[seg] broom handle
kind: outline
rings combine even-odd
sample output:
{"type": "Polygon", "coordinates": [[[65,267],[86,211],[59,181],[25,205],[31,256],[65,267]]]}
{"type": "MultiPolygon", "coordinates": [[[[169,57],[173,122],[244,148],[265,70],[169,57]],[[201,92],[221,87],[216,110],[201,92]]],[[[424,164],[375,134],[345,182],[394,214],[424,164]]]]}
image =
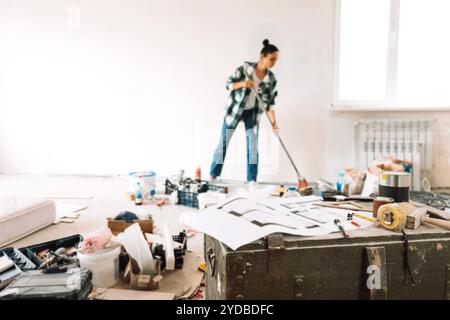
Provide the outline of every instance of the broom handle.
{"type": "MultiPolygon", "coordinates": [[[[276,136],[277,136],[280,143],[292,165],[296,173],[298,180],[304,180],[304,178],[300,173],[295,164],[284,143],[281,138],[278,132],[275,132],[276,136]]],[[[266,115],[273,129],[273,123],[269,116],[267,111],[263,106],[263,102],[261,98],[254,88],[252,87],[251,89],[254,93],[258,100],[259,107],[262,108],[266,115]]],[[[248,78],[248,75],[244,68],[244,72],[248,78]]]]}

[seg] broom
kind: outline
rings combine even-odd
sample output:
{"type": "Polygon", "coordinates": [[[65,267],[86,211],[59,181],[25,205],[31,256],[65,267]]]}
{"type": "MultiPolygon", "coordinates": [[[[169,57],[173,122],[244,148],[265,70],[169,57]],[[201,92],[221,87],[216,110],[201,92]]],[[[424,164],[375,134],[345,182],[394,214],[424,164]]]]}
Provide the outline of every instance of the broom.
{"type": "MultiPolygon", "coordinates": [[[[295,171],[297,176],[297,189],[300,190],[304,189],[308,187],[308,183],[306,179],[301,175],[286,147],[278,132],[274,132],[277,137],[279,141],[295,171]]],[[[263,102],[261,98],[254,88],[252,87],[251,89],[254,93],[259,102],[258,104],[260,108],[262,108],[267,117],[268,120],[272,127],[273,129],[273,124],[268,114],[268,111],[264,108],[263,107],[263,102]]],[[[244,67],[244,72],[247,78],[249,78],[249,77],[244,67]]]]}

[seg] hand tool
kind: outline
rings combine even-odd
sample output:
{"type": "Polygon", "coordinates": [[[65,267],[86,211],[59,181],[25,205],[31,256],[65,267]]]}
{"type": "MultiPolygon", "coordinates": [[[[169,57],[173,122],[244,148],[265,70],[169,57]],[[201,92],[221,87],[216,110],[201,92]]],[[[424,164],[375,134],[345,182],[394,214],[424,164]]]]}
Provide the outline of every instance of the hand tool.
{"type": "Polygon", "coordinates": [[[355,201],[340,201],[334,202],[327,201],[323,202],[313,203],[317,206],[329,207],[334,208],[351,210],[358,211],[363,211],[372,212],[372,205],[370,204],[364,205],[355,201]]]}
{"type": "Polygon", "coordinates": [[[423,207],[427,209],[428,214],[435,217],[446,220],[450,220],[450,215],[449,213],[442,210],[440,210],[419,202],[410,200],[412,201],[408,202],[410,203],[416,207],[423,207]]]}
{"type": "Polygon", "coordinates": [[[411,213],[407,214],[406,219],[406,223],[405,227],[409,229],[417,229],[420,224],[425,223],[444,228],[450,230],[450,221],[442,220],[443,219],[430,218],[427,214],[427,208],[421,207],[423,208],[418,208],[414,209],[411,213]]]}
{"type": "Polygon", "coordinates": [[[408,203],[393,203],[391,204],[385,204],[380,206],[378,210],[377,216],[379,224],[385,228],[389,230],[400,231],[404,229],[406,222],[406,215],[410,213],[415,208],[408,203]]]}
{"type": "Polygon", "coordinates": [[[334,222],[335,225],[340,229],[343,234],[345,238],[348,238],[349,236],[345,230],[340,220],[339,219],[335,219],[334,222]]]}
{"type": "Polygon", "coordinates": [[[353,218],[353,216],[360,218],[373,223],[377,223],[377,219],[369,217],[364,216],[364,215],[352,212],[353,213],[349,213],[347,217],[347,220],[352,220],[353,218]]]}
{"type": "Polygon", "coordinates": [[[49,267],[44,269],[43,272],[44,273],[48,274],[55,273],[62,273],[67,272],[68,268],[67,266],[63,265],[53,265],[49,267]]]}
{"type": "Polygon", "coordinates": [[[203,271],[201,272],[206,272],[206,263],[204,262],[200,263],[198,266],[198,270],[203,271]]]}
{"type": "Polygon", "coordinates": [[[358,195],[354,195],[348,196],[335,193],[331,192],[322,192],[322,196],[325,202],[326,201],[332,201],[336,202],[341,201],[350,201],[352,200],[364,202],[372,202],[375,200],[371,197],[364,196],[358,195]]]}
{"type": "MultiPolygon", "coordinates": [[[[297,189],[302,190],[300,189],[306,188],[308,187],[308,183],[306,179],[301,175],[294,162],[285,145],[278,132],[274,132],[277,137],[280,143],[292,165],[296,173],[298,182],[297,185],[297,189]]],[[[252,87],[251,89],[255,95],[258,100],[258,104],[261,109],[263,110],[266,115],[268,120],[272,127],[273,129],[273,124],[269,116],[268,111],[264,108],[264,104],[260,96],[257,92],[255,88],[252,87]]],[[[250,78],[245,69],[244,67],[244,73],[247,78],[250,78]]]]}

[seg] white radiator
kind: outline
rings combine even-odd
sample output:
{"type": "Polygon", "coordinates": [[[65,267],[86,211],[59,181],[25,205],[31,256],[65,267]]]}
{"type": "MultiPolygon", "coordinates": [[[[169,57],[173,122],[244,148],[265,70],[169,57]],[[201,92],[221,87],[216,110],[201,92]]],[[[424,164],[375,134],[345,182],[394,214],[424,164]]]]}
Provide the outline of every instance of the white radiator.
{"type": "Polygon", "coordinates": [[[355,166],[361,168],[366,168],[372,165],[375,160],[380,160],[388,156],[393,156],[399,159],[412,162],[412,190],[418,191],[422,190],[422,182],[426,177],[431,183],[431,178],[433,147],[433,120],[427,119],[364,119],[359,121],[355,125],[355,166]]]}

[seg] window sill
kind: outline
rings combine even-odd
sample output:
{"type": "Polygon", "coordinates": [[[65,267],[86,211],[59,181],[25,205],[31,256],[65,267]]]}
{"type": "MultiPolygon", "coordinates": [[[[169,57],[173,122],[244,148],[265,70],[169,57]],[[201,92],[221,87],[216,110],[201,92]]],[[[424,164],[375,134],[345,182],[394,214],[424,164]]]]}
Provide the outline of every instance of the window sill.
{"type": "Polygon", "coordinates": [[[342,112],[358,112],[362,111],[371,112],[377,112],[381,111],[386,112],[410,112],[412,111],[419,112],[448,111],[450,111],[450,106],[408,106],[373,104],[374,105],[356,104],[331,104],[329,108],[331,111],[342,112]]]}

